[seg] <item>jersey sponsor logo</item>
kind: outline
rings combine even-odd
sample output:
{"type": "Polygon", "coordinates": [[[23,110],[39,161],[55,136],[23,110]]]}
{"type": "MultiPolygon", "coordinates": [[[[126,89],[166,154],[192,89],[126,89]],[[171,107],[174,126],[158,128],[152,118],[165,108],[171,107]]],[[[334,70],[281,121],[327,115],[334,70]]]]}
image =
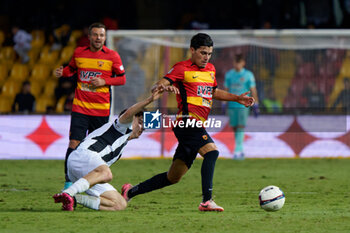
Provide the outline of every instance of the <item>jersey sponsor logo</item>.
{"type": "Polygon", "coordinates": [[[100,78],[102,74],[102,72],[88,71],[81,71],[80,74],[80,79],[83,81],[89,81],[93,78],[97,77],[100,78]]]}
{"type": "Polygon", "coordinates": [[[212,104],[212,100],[207,100],[209,99],[202,98],[202,106],[203,106],[211,108],[212,104]]]}
{"type": "Polygon", "coordinates": [[[197,86],[197,95],[203,97],[211,98],[212,97],[213,87],[211,86],[197,86]]]}
{"type": "Polygon", "coordinates": [[[92,92],[96,92],[97,87],[96,87],[93,85],[89,83],[81,83],[81,90],[86,91],[92,92]]]}
{"type": "Polygon", "coordinates": [[[202,135],[202,138],[205,140],[209,139],[208,138],[208,136],[206,135],[202,135]]]}

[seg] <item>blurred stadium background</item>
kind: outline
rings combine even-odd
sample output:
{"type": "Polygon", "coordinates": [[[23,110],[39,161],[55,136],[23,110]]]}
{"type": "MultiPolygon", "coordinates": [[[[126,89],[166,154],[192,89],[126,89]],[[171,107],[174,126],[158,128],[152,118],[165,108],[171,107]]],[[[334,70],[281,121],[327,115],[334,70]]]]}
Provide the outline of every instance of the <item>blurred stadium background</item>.
{"type": "MultiPolygon", "coordinates": [[[[251,117],[248,122],[246,142],[247,157],[350,157],[350,133],[348,109],[350,98],[338,105],[334,105],[337,97],[344,88],[344,79],[350,77],[350,28],[350,2],[345,0],[290,0],[286,1],[270,0],[244,0],[229,2],[217,1],[213,3],[207,0],[186,2],[182,0],[174,5],[167,1],[105,1],[98,6],[92,1],[52,1],[36,5],[35,1],[1,1],[0,6],[0,106],[0,144],[1,148],[0,158],[9,159],[18,158],[53,159],[62,158],[68,141],[69,115],[69,93],[57,95],[58,88],[62,88],[62,82],[53,76],[54,69],[69,62],[75,48],[86,43],[86,26],[98,20],[108,25],[107,46],[119,52],[126,68],[127,84],[121,87],[115,87],[113,93],[113,115],[146,96],[152,84],[166,73],[175,62],[188,58],[189,38],[199,30],[206,32],[214,38],[214,53],[211,61],[216,67],[219,87],[223,87],[224,74],[232,67],[233,56],[238,53],[244,54],[247,60],[247,69],[252,70],[255,75],[260,102],[261,114],[258,118],[251,117]],[[22,64],[14,51],[11,28],[16,25],[29,32],[33,37],[29,63],[22,64]],[[30,114],[12,113],[11,106],[24,81],[30,81],[32,92],[36,99],[35,113],[30,114]],[[268,105],[268,100],[273,100],[281,105],[277,109],[268,105]]],[[[170,131],[151,131],[129,147],[124,157],[170,157],[174,151],[175,141],[170,131]]],[[[226,123],[225,109],[220,102],[214,102],[212,114],[224,122],[223,127],[212,134],[219,146],[222,157],[230,157],[234,147],[233,133],[226,123]]],[[[169,95],[151,107],[172,113],[176,106],[174,96],[169,95]]]]}

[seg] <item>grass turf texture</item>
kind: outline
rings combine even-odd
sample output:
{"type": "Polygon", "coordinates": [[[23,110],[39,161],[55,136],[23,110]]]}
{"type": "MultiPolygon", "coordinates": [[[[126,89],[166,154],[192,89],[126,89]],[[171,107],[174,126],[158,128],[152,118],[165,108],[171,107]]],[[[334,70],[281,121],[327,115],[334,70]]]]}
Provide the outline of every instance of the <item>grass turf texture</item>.
{"type": "MultiPolygon", "coordinates": [[[[211,212],[199,212],[197,208],[201,200],[200,169],[202,160],[196,160],[193,166],[178,184],[153,192],[135,197],[130,203],[126,210],[119,212],[107,212],[91,210],[80,206],[73,212],[64,212],[60,210],[61,206],[53,202],[52,195],[60,191],[63,185],[63,161],[0,161],[0,232],[128,232],[272,232],[350,232],[350,181],[350,160],[342,159],[248,159],[244,161],[218,160],[214,180],[214,197],[216,202],[224,207],[225,211],[221,213],[211,212]],[[258,196],[260,190],[267,185],[277,185],[285,192],[286,202],[283,208],[276,212],[266,212],[259,207],[258,196]]],[[[171,160],[122,160],[112,166],[114,177],[112,183],[119,191],[122,183],[129,182],[135,184],[160,172],[166,171],[170,164],[171,160]]]]}

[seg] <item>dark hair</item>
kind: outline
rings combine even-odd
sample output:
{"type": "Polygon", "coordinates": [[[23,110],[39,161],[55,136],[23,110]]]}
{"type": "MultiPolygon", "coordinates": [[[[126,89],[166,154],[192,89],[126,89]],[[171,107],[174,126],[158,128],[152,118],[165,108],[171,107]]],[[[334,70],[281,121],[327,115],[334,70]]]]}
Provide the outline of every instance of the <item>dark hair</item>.
{"type": "Polygon", "coordinates": [[[195,35],[194,35],[191,40],[190,47],[194,47],[192,48],[197,49],[201,47],[202,46],[212,47],[213,45],[213,41],[210,36],[204,33],[199,33],[195,35]]]}
{"type": "Polygon", "coordinates": [[[104,24],[98,22],[91,24],[89,27],[89,34],[90,34],[92,29],[95,28],[104,28],[106,31],[106,26],[104,24]]]}
{"type": "Polygon", "coordinates": [[[244,56],[242,55],[244,54],[235,54],[234,58],[235,62],[240,62],[245,60],[244,56]]]}
{"type": "Polygon", "coordinates": [[[25,81],[22,83],[22,87],[26,85],[30,85],[30,82],[29,81],[25,81]]]}
{"type": "Polygon", "coordinates": [[[145,112],[141,111],[137,113],[136,112],[135,117],[139,117],[144,115],[142,114],[145,112]]]}

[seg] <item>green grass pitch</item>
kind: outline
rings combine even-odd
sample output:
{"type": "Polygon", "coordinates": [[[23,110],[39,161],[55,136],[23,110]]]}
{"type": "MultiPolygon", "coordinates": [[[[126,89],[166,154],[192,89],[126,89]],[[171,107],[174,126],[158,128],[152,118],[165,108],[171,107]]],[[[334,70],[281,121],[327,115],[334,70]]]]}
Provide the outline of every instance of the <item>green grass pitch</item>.
{"type": "MultiPolygon", "coordinates": [[[[126,210],[119,212],[107,212],[90,210],[79,206],[74,212],[63,212],[60,205],[53,202],[52,195],[60,191],[63,185],[63,161],[38,161],[32,160],[14,161],[0,160],[0,232],[63,232],[67,233],[84,232],[134,232],[138,233],[157,232],[255,232],[306,232],[350,232],[350,160],[346,159],[250,159],[239,161],[220,159],[217,163],[214,180],[214,200],[225,208],[223,213],[210,212],[204,213],[197,210],[201,197],[200,172],[201,160],[196,160],[193,166],[178,184],[146,194],[135,197],[126,210]],[[284,207],[278,212],[266,212],[260,208],[258,200],[259,190],[268,185],[277,185],[285,192],[286,200],[284,207]]],[[[169,168],[171,161],[166,159],[162,160],[122,160],[112,166],[114,177],[112,183],[119,191],[122,183],[129,182],[135,184],[169,168]]]]}

